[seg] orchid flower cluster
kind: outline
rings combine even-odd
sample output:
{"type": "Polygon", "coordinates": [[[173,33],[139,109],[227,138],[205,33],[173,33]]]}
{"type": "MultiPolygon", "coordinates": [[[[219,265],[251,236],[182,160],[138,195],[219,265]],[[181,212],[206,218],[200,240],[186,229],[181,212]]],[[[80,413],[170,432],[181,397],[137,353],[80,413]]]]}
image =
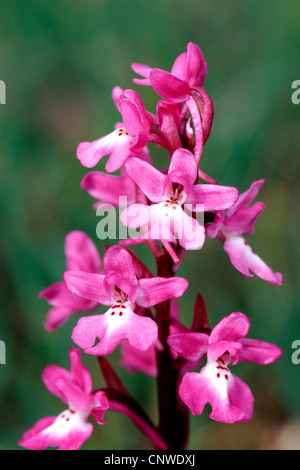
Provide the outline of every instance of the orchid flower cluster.
{"type": "Polygon", "coordinates": [[[106,156],[105,171],[90,171],[80,184],[96,201],[95,208],[109,203],[118,208],[120,199],[127,197],[127,206],[122,208],[120,217],[124,225],[137,231],[137,235],[110,245],[101,256],[95,244],[85,233],[75,230],[67,235],[65,241],[66,270],[61,281],[49,286],[40,294],[51,306],[44,326],[49,332],[59,328],[74,314],[81,314],[71,336],[76,346],[70,349],[70,371],[54,365],[47,366],[42,375],[46,388],[68,407],[58,416],[42,418],[27,432],[19,443],[26,448],[40,450],[50,447],[66,450],[79,449],[92,433],[93,427],[89,419],[105,425],[104,415],[112,410],[125,414],[146,435],[154,449],[187,449],[189,413],[201,415],[206,405],[211,405],[210,418],[223,423],[236,423],[250,420],[253,413],[254,398],[248,385],[230,371],[237,362],[252,362],[265,365],[277,360],[282,354],[276,345],[247,337],[250,326],[250,319],[241,312],[228,313],[214,328],[209,324],[203,296],[198,293],[189,328],[180,319],[179,298],[188,294],[188,280],[176,275],[187,250],[194,250],[196,257],[207,238],[220,240],[234,268],[247,277],[257,276],[273,285],[282,285],[282,275],[272,270],[252,249],[244,237],[253,234],[255,221],[264,208],[263,202],[252,203],[264,183],[263,179],[253,182],[247,191],[240,194],[237,188],[219,185],[215,179],[202,171],[200,162],[204,146],[210,134],[214,112],[212,100],[203,87],[208,68],[203,54],[198,46],[190,41],[186,51],[177,57],[170,72],[136,63],[132,65],[133,71],[141,77],[133,79],[134,83],[141,86],[150,86],[159,96],[155,114],[147,111],[138,93],[130,89],[113,88],[112,98],[122,118],[111,133],[92,142],[80,142],[76,155],[84,167],[93,168],[106,156]],[[117,349],[120,355],[119,366],[130,372],[139,372],[157,379],[159,424],[154,424],[142,407],[130,394],[112,365],[108,355],[117,349]],[[81,361],[81,348],[85,354],[97,356],[100,370],[106,386],[93,391],[91,374],[81,361]],[[149,249],[155,258],[157,270],[155,275],[133,251],[137,243],[149,249]],[[158,170],[152,163],[149,149],[151,145],[165,149],[168,156],[165,170],[158,170]],[[96,313],[99,306],[108,306],[105,313],[96,313]]]}

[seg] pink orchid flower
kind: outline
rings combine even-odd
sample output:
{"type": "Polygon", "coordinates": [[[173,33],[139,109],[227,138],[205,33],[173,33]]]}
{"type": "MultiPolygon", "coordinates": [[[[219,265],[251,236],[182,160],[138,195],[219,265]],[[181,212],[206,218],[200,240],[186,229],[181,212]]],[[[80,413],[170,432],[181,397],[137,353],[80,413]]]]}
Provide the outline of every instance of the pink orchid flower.
{"type": "Polygon", "coordinates": [[[147,350],[151,345],[157,341],[158,331],[156,322],[149,317],[136,314],[133,309],[135,305],[146,308],[150,307],[174,297],[179,297],[187,290],[188,283],[184,278],[138,277],[132,256],[126,249],[119,246],[113,246],[108,249],[103,258],[103,263],[105,270],[105,274],[88,273],[81,271],[65,271],[64,278],[68,289],[76,295],[110,307],[108,311],[104,314],[81,318],[73,331],[72,339],[80,347],[84,349],[86,353],[96,355],[110,354],[119,344],[125,337],[133,347],[141,351],[147,350]],[[96,338],[100,338],[100,343],[93,347],[96,338]]]}
{"type": "Polygon", "coordinates": [[[151,126],[155,119],[150,113],[146,112],[143,102],[135,91],[129,89],[124,91],[117,87],[113,90],[113,97],[116,105],[122,116],[123,122],[118,124],[116,129],[111,133],[92,142],[84,142],[80,143],[77,149],[77,157],[84,167],[93,168],[104,156],[109,155],[110,156],[105,166],[105,170],[110,173],[119,169],[132,154],[139,154],[148,142],[151,126]]]}
{"type": "MultiPolygon", "coordinates": [[[[48,331],[52,331],[63,325],[72,314],[84,311],[87,312],[94,310],[98,306],[97,302],[77,297],[67,289],[64,280],[51,285],[40,293],[38,297],[44,297],[52,307],[48,312],[44,328],[48,331]]],[[[65,252],[67,269],[74,269],[91,272],[99,273],[101,268],[101,260],[96,247],[91,239],[84,233],[80,231],[72,231],[65,237],[65,252]]]]}
{"type": "Polygon", "coordinates": [[[253,182],[248,190],[241,194],[238,200],[227,212],[219,212],[216,214],[214,224],[207,227],[206,233],[209,238],[217,238],[224,242],[224,249],[228,255],[233,266],[244,275],[248,277],[253,277],[250,271],[259,277],[275,285],[282,285],[282,274],[278,272],[273,272],[269,266],[254,252],[242,235],[250,235],[254,233],[254,225],[257,218],[264,209],[265,205],[261,202],[257,202],[249,207],[250,204],[258,193],[265,180],[263,179],[253,182]]]}
{"type": "Polygon", "coordinates": [[[134,82],[141,85],[149,85],[153,87],[156,92],[170,103],[178,103],[185,102],[188,110],[190,111],[192,117],[196,135],[195,156],[199,162],[203,146],[209,136],[212,124],[214,112],[212,101],[209,96],[202,88],[208,69],[204,56],[200,48],[195,44],[191,42],[187,44],[187,52],[180,55],[175,61],[172,68],[171,73],[165,71],[157,68],[151,68],[143,64],[133,63],[132,67],[134,71],[144,77],[144,79],[134,79],[134,82]]]}
{"type": "Polygon", "coordinates": [[[279,359],[282,351],[275,345],[266,342],[245,337],[248,333],[250,325],[249,319],[243,314],[239,312],[234,312],[220,321],[213,329],[209,335],[205,333],[188,333],[169,336],[168,341],[171,348],[180,355],[190,360],[196,360],[206,355],[207,363],[199,372],[188,372],[184,375],[179,389],[179,393],[183,401],[191,410],[194,415],[201,415],[205,406],[208,402],[212,408],[210,418],[223,423],[234,423],[250,420],[252,416],[254,399],[251,391],[247,384],[231,373],[229,366],[241,362],[251,362],[266,365],[279,359]]]}
{"type": "Polygon", "coordinates": [[[92,411],[97,410],[97,421],[104,425],[103,417],[104,413],[109,407],[109,403],[103,391],[92,393],[92,383],[90,373],[82,364],[80,359],[81,353],[78,349],[71,348],[69,358],[70,356],[71,372],[60,367],[53,365],[46,367],[42,375],[42,379],[49,392],[61,399],[63,403],[67,404],[68,408],[56,417],[52,416],[46,417],[38,421],[31,429],[24,433],[23,439],[19,441],[19,445],[31,450],[44,450],[48,447],[54,447],[60,450],[78,450],[90,436],[93,430],[93,424],[86,422],[92,411]]]}
{"type": "Polygon", "coordinates": [[[191,212],[202,212],[212,210],[221,210],[232,206],[238,198],[238,192],[236,188],[209,184],[194,184],[198,178],[198,166],[193,154],[184,148],[175,150],[167,174],[159,171],[146,162],[133,158],[125,164],[126,171],[153,204],[152,206],[141,204],[133,204],[123,211],[121,215],[122,223],[132,229],[142,227],[140,239],[157,239],[169,242],[175,242],[177,238],[179,243],[183,248],[195,250],[202,247],[205,239],[205,229],[196,219],[191,216],[191,212]]]}

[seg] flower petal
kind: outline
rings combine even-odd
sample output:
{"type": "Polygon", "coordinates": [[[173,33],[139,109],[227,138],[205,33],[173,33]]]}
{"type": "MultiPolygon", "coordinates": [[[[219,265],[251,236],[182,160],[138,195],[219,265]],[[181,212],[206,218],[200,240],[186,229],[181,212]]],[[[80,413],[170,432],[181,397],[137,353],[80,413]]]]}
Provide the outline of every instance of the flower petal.
{"type": "Polygon", "coordinates": [[[125,165],[126,170],[128,174],[150,200],[152,202],[161,202],[163,198],[163,188],[166,177],[165,175],[148,163],[142,160],[133,157],[129,159],[125,165]]]}
{"type": "Polygon", "coordinates": [[[189,372],[184,376],[179,389],[179,393],[183,401],[191,410],[194,415],[201,415],[207,402],[212,406],[212,411],[210,414],[210,418],[222,423],[235,423],[250,420],[252,416],[254,399],[251,391],[248,386],[237,377],[233,375],[228,371],[223,375],[219,373],[214,364],[208,364],[202,369],[200,373],[189,372]]]}
{"type": "Polygon", "coordinates": [[[224,223],[224,227],[230,232],[240,232],[241,234],[250,235],[254,233],[254,225],[259,214],[264,210],[265,206],[262,202],[257,202],[250,207],[246,209],[240,210],[234,213],[231,217],[227,217],[224,223]]]}
{"type": "Polygon", "coordinates": [[[276,345],[264,341],[248,338],[242,338],[240,341],[244,348],[239,355],[239,362],[252,362],[260,364],[266,365],[273,362],[277,360],[281,357],[282,353],[281,349],[276,345]]]}
{"type": "Polygon", "coordinates": [[[128,250],[118,245],[108,247],[103,259],[103,264],[107,272],[112,272],[116,273],[118,277],[123,278],[127,281],[134,286],[136,286],[138,281],[137,280],[134,268],[131,254],[128,250]]]}
{"type": "Polygon", "coordinates": [[[217,211],[226,209],[234,204],[238,197],[238,192],[237,188],[224,186],[209,184],[198,184],[193,187],[193,191],[191,197],[187,202],[192,205],[193,211],[203,211],[217,210],[217,211]],[[204,209],[200,207],[203,205],[204,209]]]}
{"type": "Polygon", "coordinates": [[[183,102],[188,99],[189,95],[190,88],[186,82],[165,71],[161,70],[162,69],[153,68],[150,73],[150,81],[151,85],[158,94],[171,103],[183,102]]]}
{"type": "Polygon", "coordinates": [[[250,322],[247,316],[240,312],[234,312],[229,315],[223,318],[213,329],[210,335],[209,344],[217,343],[221,341],[227,341],[232,342],[237,341],[247,335],[250,327],[250,322]]]}
{"type": "Polygon", "coordinates": [[[196,333],[188,332],[181,334],[173,334],[169,336],[167,341],[169,345],[179,356],[183,356],[187,359],[194,361],[199,359],[206,353],[208,345],[208,335],[204,333],[196,333]]]}
{"type": "Polygon", "coordinates": [[[79,231],[74,231],[69,233],[66,237],[65,242],[65,251],[67,267],[68,270],[81,270],[91,272],[99,272],[101,267],[101,259],[99,255],[98,251],[95,245],[91,239],[83,232],[79,231]]]}
{"type": "Polygon", "coordinates": [[[181,297],[186,290],[188,286],[188,282],[186,279],[178,277],[171,278],[156,277],[148,279],[143,279],[139,280],[137,292],[136,303],[143,307],[150,307],[167,300],[169,300],[172,298],[177,298],[181,297]]]}
{"type": "Polygon", "coordinates": [[[100,138],[92,142],[84,142],[80,143],[77,149],[77,157],[84,167],[90,168],[94,167],[105,155],[111,155],[105,167],[106,171],[111,172],[115,171],[120,168],[125,161],[130,155],[130,151],[129,149],[131,142],[135,139],[127,134],[126,130],[122,128],[118,128],[106,136],[100,138]]]}
{"type": "Polygon", "coordinates": [[[75,271],[71,270],[64,273],[64,278],[66,285],[68,289],[79,297],[80,297],[98,302],[100,304],[107,305],[111,305],[112,302],[111,297],[112,292],[108,292],[105,283],[104,285],[105,274],[89,273],[81,271],[75,271]]]}
{"type": "Polygon", "coordinates": [[[238,211],[246,209],[252,201],[257,195],[260,189],[265,182],[265,181],[266,180],[262,179],[256,181],[252,183],[249,189],[240,195],[238,200],[237,201],[227,212],[227,216],[230,217],[238,211]]]}
{"type": "Polygon", "coordinates": [[[250,272],[251,271],[259,277],[274,285],[282,285],[282,274],[278,272],[273,272],[269,266],[254,252],[243,237],[237,236],[229,236],[224,243],[224,249],[228,255],[233,266],[244,275],[248,277],[254,277],[250,272]]]}
{"type": "Polygon", "coordinates": [[[121,176],[110,175],[103,172],[94,171],[86,174],[81,183],[81,188],[85,190],[94,198],[106,203],[111,204],[116,207],[118,207],[120,203],[120,197],[127,197],[126,203],[129,204],[133,202],[135,198],[135,185],[131,178],[124,174],[121,176]]]}

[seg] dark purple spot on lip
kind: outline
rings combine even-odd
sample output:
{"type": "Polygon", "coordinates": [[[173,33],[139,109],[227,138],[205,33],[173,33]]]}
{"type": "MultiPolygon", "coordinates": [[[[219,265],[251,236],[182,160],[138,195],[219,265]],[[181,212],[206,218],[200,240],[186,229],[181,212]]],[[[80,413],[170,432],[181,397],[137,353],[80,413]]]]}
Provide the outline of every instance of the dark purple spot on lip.
{"type": "Polygon", "coordinates": [[[122,316],[123,314],[122,310],[120,313],[119,311],[119,316],[122,316]]]}
{"type": "Polygon", "coordinates": [[[217,378],[220,378],[220,373],[217,373],[217,378]]]}
{"type": "Polygon", "coordinates": [[[115,311],[111,312],[112,317],[114,314],[115,316],[115,311]]]}
{"type": "Polygon", "coordinates": [[[228,375],[226,373],[225,378],[227,381],[228,379],[228,375]]]}

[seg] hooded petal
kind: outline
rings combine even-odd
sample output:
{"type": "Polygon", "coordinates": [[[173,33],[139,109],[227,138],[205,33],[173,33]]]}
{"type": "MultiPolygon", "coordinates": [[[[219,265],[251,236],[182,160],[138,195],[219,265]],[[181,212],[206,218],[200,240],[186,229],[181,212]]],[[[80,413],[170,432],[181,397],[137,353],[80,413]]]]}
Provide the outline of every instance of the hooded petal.
{"type": "Polygon", "coordinates": [[[246,315],[240,312],[234,312],[229,315],[225,317],[215,326],[211,332],[209,339],[209,344],[217,343],[223,341],[230,342],[234,342],[239,340],[247,335],[250,327],[250,322],[246,315]]]}
{"type": "Polygon", "coordinates": [[[224,249],[228,255],[233,266],[244,275],[248,277],[253,277],[250,271],[259,277],[274,285],[282,285],[282,274],[278,272],[273,272],[269,266],[254,252],[243,237],[237,236],[229,236],[224,243],[224,249]]]}
{"type": "Polygon", "coordinates": [[[182,175],[183,178],[187,180],[191,187],[197,178],[198,174],[198,166],[195,158],[193,154],[188,150],[183,148],[178,148],[172,155],[172,156],[168,172],[170,174],[175,171],[182,175]]]}
{"type": "Polygon", "coordinates": [[[112,272],[116,273],[118,277],[123,278],[127,281],[134,286],[136,286],[138,281],[137,280],[133,264],[132,257],[129,251],[118,245],[116,245],[109,248],[106,252],[103,259],[103,264],[105,268],[106,272],[112,272]]]}

